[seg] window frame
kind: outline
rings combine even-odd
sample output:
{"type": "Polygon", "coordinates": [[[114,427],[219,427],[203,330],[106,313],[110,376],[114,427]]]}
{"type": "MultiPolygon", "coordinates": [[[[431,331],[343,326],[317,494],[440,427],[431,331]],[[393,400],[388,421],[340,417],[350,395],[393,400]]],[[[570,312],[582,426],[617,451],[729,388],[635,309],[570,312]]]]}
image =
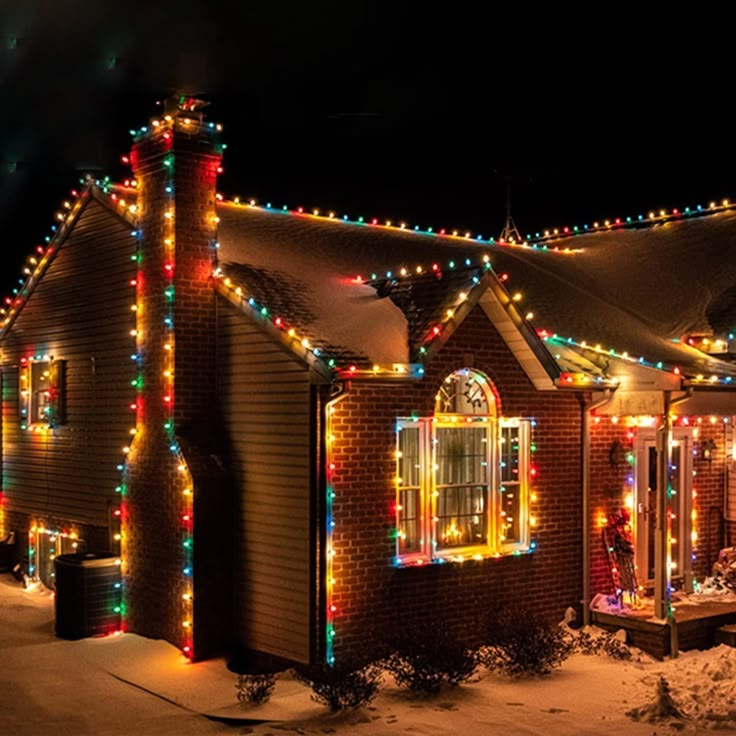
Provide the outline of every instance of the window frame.
{"type": "Polygon", "coordinates": [[[65,403],[66,361],[45,355],[21,359],[19,373],[19,415],[22,429],[31,429],[55,427],[65,422],[65,403]],[[42,393],[48,396],[44,406],[49,408],[45,418],[39,418],[38,413],[39,407],[38,396],[42,393]],[[46,378],[47,386],[43,388],[35,388],[37,371],[43,371],[41,378],[46,378]]]}
{"type": "Polygon", "coordinates": [[[498,539],[500,547],[508,554],[520,550],[528,550],[531,545],[531,530],[532,526],[531,503],[531,420],[519,417],[512,418],[501,418],[499,422],[498,445],[498,458],[499,476],[497,487],[499,498],[499,509],[498,520],[499,528],[498,539]],[[500,470],[503,454],[501,450],[502,429],[519,428],[519,478],[518,482],[519,504],[519,541],[505,543],[502,529],[503,525],[502,514],[502,497],[504,481],[500,470]]]}
{"type": "Polygon", "coordinates": [[[428,523],[431,517],[430,506],[431,498],[427,492],[427,474],[430,469],[422,460],[427,454],[427,419],[407,418],[399,418],[396,423],[396,456],[397,462],[396,485],[396,500],[395,505],[397,521],[403,508],[401,493],[416,488],[418,513],[417,532],[419,542],[418,549],[400,553],[401,539],[401,531],[397,522],[396,535],[396,551],[397,557],[413,564],[420,564],[427,559],[426,549],[431,542],[432,530],[428,523]],[[401,470],[402,453],[400,447],[400,432],[408,429],[418,429],[418,487],[413,484],[404,485],[401,470]]]}
{"type": "MultiPolygon", "coordinates": [[[[521,417],[504,417],[488,414],[450,414],[437,412],[431,417],[401,417],[396,420],[396,487],[395,512],[396,530],[395,559],[397,564],[409,566],[440,562],[450,562],[518,554],[532,549],[532,529],[534,522],[531,508],[532,448],[532,419],[521,417]],[[438,513],[439,485],[438,431],[448,428],[460,428],[466,425],[472,426],[481,424],[485,427],[486,457],[487,470],[483,484],[470,482],[463,486],[483,485],[484,491],[487,538],[484,543],[442,548],[438,542],[439,517],[438,513]],[[504,537],[504,483],[509,486],[509,481],[503,481],[502,471],[504,430],[518,429],[518,481],[513,481],[518,497],[516,504],[518,538],[507,542],[504,537]],[[402,475],[401,432],[407,429],[418,430],[418,487],[414,484],[405,484],[402,475]],[[409,490],[417,493],[416,504],[420,517],[417,521],[418,546],[408,551],[402,550],[403,531],[406,527],[402,520],[402,494],[409,490]]],[[[492,383],[479,374],[485,380],[490,392],[492,383]]],[[[489,400],[489,410],[496,408],[496,403],[492,407],[489,400]]]]}
{"type": "Polygon", "coordinates": [[[489,554],[492,541],[496,537],[495,516],[492,512],[493,502],[493,489],[496,485],[496,469],[493,460],[493,449],[495,445],[495,420],[490,417],[479,418],[471,422],[466,421],[467,417],[457,420],[458,415],[452,415],[457,419],[453,420],[449,415],[440,415],[431,422],[431,434],[430,441],[432,449],[430,489],[428,494],[432,500],[431,516],[432,526],[432,559],[452,559],[461,554],[473,557],[479,555],[484,556],[489,554]],[[486,508],[485,512],[487,541],[482,544],[471,544],[454,547],[440,547],[438,536],[438,509],[440,486],[450,487],[438,482],[439,464],[437,456],[437,448],[439,443],[437,438],[438,430],[460,428],[464,425],[474,425],[479,423],[484,425],[486,446],[486,475],[485,482],[481,484],[466,483],[462,485],[483,485],[486,508]]]}

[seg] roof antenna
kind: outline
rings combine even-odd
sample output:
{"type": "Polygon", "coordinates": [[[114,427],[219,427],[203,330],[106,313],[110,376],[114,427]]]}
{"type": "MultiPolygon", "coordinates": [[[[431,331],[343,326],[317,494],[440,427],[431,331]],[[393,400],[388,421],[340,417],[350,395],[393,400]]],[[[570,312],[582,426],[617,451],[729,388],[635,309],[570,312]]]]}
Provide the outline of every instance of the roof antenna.
{"type": "Polygon", "coordinates": [[[511,215],[511,176],[506,175],[506,219],[504,227],[498,239],[499,242],[512,243],[522,243],[524,242],[517,228],[511,215]]]}

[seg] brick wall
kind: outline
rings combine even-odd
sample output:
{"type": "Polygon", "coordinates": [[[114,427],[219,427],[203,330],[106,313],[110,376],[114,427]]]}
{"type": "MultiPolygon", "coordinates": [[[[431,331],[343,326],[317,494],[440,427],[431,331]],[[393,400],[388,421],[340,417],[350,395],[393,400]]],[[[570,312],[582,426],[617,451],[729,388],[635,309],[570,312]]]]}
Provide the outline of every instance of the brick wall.
{"type": "Polygon", "coordinates": [[[190,615],[183,610],[182,597],[189,589],[183,570],[189,563],[183,544],[185,532],[186,489],[193,491],[193,538],[194,658],[204,657],[222,647],[230,636],[228,566],[222,561],[227,541],[217,525],[222,524],[225,493],[221,476],[210,473],[211,459],[220,453],[216,430],[220,425],[215,403],[216,333],[214,293],[210,282],[216,229],[215,186],[220,157],[218,144],[206,128],[183,122],[183,117],[174,115],[174,122],[134,144],[131,158],[137,181],[142,253],[138,287],[142,388],[138,409],[138,431],[128,459],[125,564],[129,629],[150,637],[162,638],[181,646],[193,635],[181,625],[190,615]],[[173,432],[164,428],[173,406],[173,432]],[[173,313],[173,334],[164,320],[173,313]],[[166,368],[173,370],[173,382],[163,374],[166,368]],[[165,347],[172,345],[173,363],[165,347]],[[174,230],[166,213],[173,214],[174,230]],[[171,451],[177,444],[184,453],[171,451]],[[173,285],[173,296],[164,294],[173,285]],[[173,249],[165,241],[174,239],[173,249]],[[170,406],[163,398],[170,395],[170,406]]]}
{"type": "Polygon", "coordinates": [[[633,477],[634,469],[633,458],[636,436],[636,428],[628,427],[624,421],[614,423],[608,416],[597,417],[595,413],[591,424],[590,441],[591,459],[590,519],[591,537],[591,595],[598,593],[610,594],[614,592],[607,561],[607,556],[602,537],[602,527],[608,515],[625,507],[628,495],[633,492],[633,477]]]}
{"type": "Polygon", "coordinates": [[[693,564],[695,579],[700,582],[712,572],[712,565],[716,561],[721,548],[729,545],[733,537],[729,532],[728,523],[723,521],[724,511],[724,494],[726,474],[725,436],[726,426],[719,417],[712,423],[710,417],[694,418],[694,423],[698,430],[694,442],[693,467],[693,487],[695,494],[693,505],[697,513],[696,526],[698,536],[693,545],[694,560],[693,564]],[[702,444],[709,439],[715,441],[716,449],[710,462],[702,457],[702,444]]]}
{"type": "Polygon", "coordinates": [[[476,307],[426,369],[425,379],[414,384],[353,383],[344,397],[336,404],[333,416],[334,508],[334,557],[335,652],[338,659],[367,645],[373,646],[405,624],[421,621],[447,625],[470,640],[476,639],[484,617],[505,607],[538,613],[549,621],[560,620],[566,608],[578,604],[582,593],[581,524],[580,405],[575,395],[537,392],[483,312],[476,307]],[[490,377],[499,393],[501,414],[536,418],[534,461],[538,471],[533,487],[538,499],[535,505],[537,550],[533,554],[401,569],[393,566],[395,521],[392,510],[395,500],[395,419],[400,416],[433,414],[435,393],[445,377],[463,366],[478,369],[490,377]]]}

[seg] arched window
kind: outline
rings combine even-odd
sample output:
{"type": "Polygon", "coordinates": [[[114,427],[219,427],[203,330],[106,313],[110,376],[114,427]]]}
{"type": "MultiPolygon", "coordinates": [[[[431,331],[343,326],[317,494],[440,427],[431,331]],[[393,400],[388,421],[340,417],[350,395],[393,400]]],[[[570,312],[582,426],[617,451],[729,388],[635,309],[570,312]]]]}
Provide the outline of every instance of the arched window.
{"type": "Polygon", "coordinates": [[[489,416],[496,417],[496,400],[489,381],[483,374],[468,368],[455,371],[444,380],[436,396],[435,405],[435,416],[445,414],[458,415],[489,416]]]}
{"type": "Polygon", "coordinates": [[[399,419],[397,425],[397,557],[399,563],[462,559],[495,555],[529,547],[529,472],[530,422],[524,419],[498,417],[498,402],[491,381],[480,372],[465,368],[453,372],[442,382],[436,397],[433,417],[399,419]]]}

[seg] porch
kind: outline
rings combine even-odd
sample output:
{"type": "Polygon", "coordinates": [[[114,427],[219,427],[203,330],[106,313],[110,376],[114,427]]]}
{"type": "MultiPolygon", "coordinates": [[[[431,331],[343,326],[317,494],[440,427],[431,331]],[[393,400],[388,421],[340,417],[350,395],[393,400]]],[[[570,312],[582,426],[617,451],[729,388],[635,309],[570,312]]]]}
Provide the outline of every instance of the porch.
{"type": "Polygon", "coordinates": [[[736,594],[732,593],[721,595],[686,594],[675,591],[672,598],[673,621],[654,618],[653,597],[642,597],[636,606],[625,603],[620,607],[609,603],[605,596],[597,596],[591,603],[591,625],[613,632],[623,629],[626,633],[627,643],[661,660],[670,655],[675,648],[681,651],[708,649],[721,643],[736,646],[736,594]]]}

